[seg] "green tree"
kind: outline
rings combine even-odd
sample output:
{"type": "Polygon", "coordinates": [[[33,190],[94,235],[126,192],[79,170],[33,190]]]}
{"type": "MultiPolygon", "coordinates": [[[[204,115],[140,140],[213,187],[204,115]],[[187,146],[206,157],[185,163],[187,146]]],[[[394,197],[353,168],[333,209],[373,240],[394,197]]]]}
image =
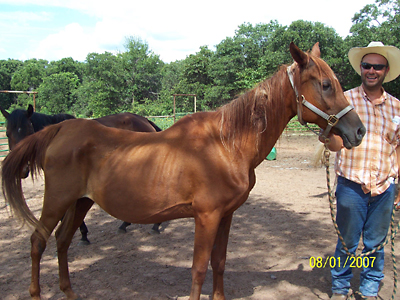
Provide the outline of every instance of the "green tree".
{"type": "MultiPolygon", "coordinates": [[[[200,51],[195,54],[189,55],[182,63],[181,77],[177,85],[174,87],[173,94],[196,94],[197,99],[199,99],[196,104],[196,110],[205,110],[209,104],[206,99],[205,101],[207,90],[214,84],[209,72],[213,53],[206,45],[200,48],[200,51]]],[[[194,100],[193,96],[180,96],[177,101],[176,108],[178,112],[194,112],[193,100],[194,100]]]]}
{"type": "Polygon", "coordinates": [[[184,60],[179,60],[167,64],[166,63],[162,69],[162,88],[160,92],[160,96],[157,102],[152,102],[158,105],[148,114],[144,115],[171,115],[173,112],[173,94],[184,93],[179,91],[179,87],[181,83],[184,79],[183,74],[184,64],[185,64],[184,60]]]}
{"type": "Polygon", "coordinates": [[[68,72],[76,75],[79,79],[80,83],[82,83],[83,77],[84,67],[84,63],[73,60],[73,58],[69,57],[67,58],[62,58],[61,60],[55,61],[50,62],[48,68],[47,75],[62,73],[64,73],[68,72]]]}
{"type": "MultiPolygon", "coordinates": [[[[18,91],[35,91],[43,81],[43,79],[46,75],[46,69],[48,66],[48,61],[41,59],[42,60],[31,59],[24,62],[22,66],[17,69],[14,73],[12,77],[11,84],[11,89],[18,91]]],[[[19,94],[16,102],[16,106],[20,106],[25,107],[32,102],[29,96],[25,94],[19,94]]]]}
{"type": "MultiPolygon", "coordinates": [[[[12,90],[11,85],[11,80],[13,75],[23,64],[23,62],[16,60],[9,59],[7,60],[0,60],[0,90],[12,90]]],[[[10,107],[10,105],[14,103],[17,98],[16,94],[4,93],[0,93],[0,106],[6,109],[10,107]]]]}
{"type": "Polygon", "coordinates": [[[216,46],[216,50],[211,60],[209,74],[213,81],[213,85],[210,89],[206,91],[206,96],[208,99],[211,106],[216,107],[220,106],[233,98],[237,92],[237,82],[239,79],[239,72],[245,70],[246,64],[242,43],[243,38],[235,38],[228,37],[216,46]]]}
{"type": "Polygon", "coordinates": [[[37,106],[41,112],[49,114],[70,113],[73,105],[76,101],[75,95],[79,84],[79,79],[77,75],[69,72],[60,72],[62,73],[53,74],[44,78],[43,83],[39,86],[38,90],[37,106]]]}
{"type": "Polygon", "coordinates": [[[241,44],[243,54],[245,63],[243,68],[238,70],[238,79],[235,84],[235,90],[240,91],[252,88],[256,84],[273,74],[276,70],[277,66],[283,63],[283,59],[282,52],[276,51],[271,51],[270,47],[276,39],[276,31],[282,31],[284,28],[275,21],[272,21],[266,24],[257,24],[254,26],[247,23],[240,25],[235,36],[241,44]]]}
{"type": "Polygon", "coordinates": [[[130,98],[132,105],[136,102],[143,103],[147,99],[152,99],[150,100],[158,99],[162,86],[162,79],[161,72],[164,64],[161,59],[150,50],[147,43],[138,38],[128,37],[125,44],[126,52],[121,54],[122,62],[122,66],[124,73],[126,98],[130,98]]]}
{"type": "Polygon", "coordinates": [[[46,74],[46,69],[48,65],[48,61],[32,59],[24,62],[22,67],[18,68],[14,74],[11,81],[11,85],[12,89],[22,91],[31,91],[36,89],[43,82],[43,78],[46,74]]]}
{"type": "Polygon", "coordinates": [[[127,110],[130,107],[124,98],[124,89],[125,85],[123,73],[121,56],[106,52],[102,54],[92,53],[87,55],[85,66],[83,82],[79,87],[77,91],[77,96],[78,100],[73,109],[76,115],[91,117],[99,117],[127,110]]]}

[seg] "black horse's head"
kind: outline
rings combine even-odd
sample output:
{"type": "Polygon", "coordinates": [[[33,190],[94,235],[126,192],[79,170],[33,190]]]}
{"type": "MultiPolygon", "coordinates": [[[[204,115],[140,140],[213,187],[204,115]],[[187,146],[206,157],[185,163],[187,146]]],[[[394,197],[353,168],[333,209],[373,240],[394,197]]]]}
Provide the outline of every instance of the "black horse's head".
{"type": "Polygon", "coordinates": [[[29,105],[27,110],[17,109],[10,113],[1,108],[0,109],[3,115],[7,120],[6,131],[7,139],[8,137],[9,150],[12,151],[16,144],[26,137],[34,133],[34,130],[30,119],[34,112],[33,110],[33,106],[29,105]]]}

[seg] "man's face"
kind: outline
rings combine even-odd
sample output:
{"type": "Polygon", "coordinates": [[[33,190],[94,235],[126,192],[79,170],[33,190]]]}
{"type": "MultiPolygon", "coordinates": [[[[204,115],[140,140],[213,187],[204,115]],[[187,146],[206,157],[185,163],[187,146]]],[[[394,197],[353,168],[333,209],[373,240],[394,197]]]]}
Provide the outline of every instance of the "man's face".
{"type": "Polygon", "coordinates": [[[387,62],[386,58],[378,54],[368,54],[363,57],[360,65],[361,73],[361,79],[363,84],[366,89],[380,88],[389,70],[388,62],[387,62]],[[378,65],[376,68],[370,65],[378,65]],[[380,68],[382,70],[376,70],[380,68]]]}

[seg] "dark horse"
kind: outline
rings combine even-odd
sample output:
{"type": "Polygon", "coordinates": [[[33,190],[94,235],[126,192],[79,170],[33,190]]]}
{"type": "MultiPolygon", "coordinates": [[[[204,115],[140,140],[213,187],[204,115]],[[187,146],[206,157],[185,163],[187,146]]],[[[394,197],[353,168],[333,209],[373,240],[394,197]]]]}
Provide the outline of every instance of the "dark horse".
{"type": "Polygon", "coordinates": [[[68,248],[75,232],[94,202],[116,218],[135,223],[149,224],[180,218],[193,217],[195,222],[194,245],[190,299],[199,300],[210,260],[213,273],[212,299],[225,300],[223,279],[229,235],[233,214],[247,199],[255,183],[255,169],[266,157],[290,120],[297,114],[303,122],[311,122],[342,137],[345,147],[350,149],[360,144],[365,133],[365,129],[356,112],[352,110],[333,71],[321,58],[318,43],[306,54],[291,42],[290,52],[295,62],[290,66],[282,66],[273,76],[216,111],[200,112],[183,118],[166,130],[155,133],[141,133],[105,127],[94,121],[77,119],[50,126],[26,138],[3,161],[2,176],[3,194],[15,214],[35,227],[31,240],[32,274],[30,293],[33,299],[40,299],[40,261],[50,235],[63,216],[64,220],[56,231],[60,286],[68,300],[80,298],[72,289],[68,269],[68,248]],[[31,172],[43,171],[45,175],[45,191],[41,218],[37,220],[27,205],[23,193],[20,176],[21,170],[28,162],[31,172]]]}
{"type": "MultiPolygon", "coordinates": [[[[32,105],[28,105],[27,110],[17,109],[10,113],[1,107],[0,108],[1,112],[7,121],[6,130],[10,152],[14,149],[17,143],[33,133],[41,130],[46,126],[59,123],[68,119],[75,119],[74,116],[67,114],[62,114],[48,115],[35,112],[32,105]]],[[[148,132],[161,131],[161,129],[153,122],[141,116],[130,113],[121,113],[94,119],[105,126],[119,128],[133,131],[148,132]]],[[[88,230],[84,221],[80,226],[81,237],[80,244],[86,245],[90,243],[87,236],[88,234],[88,230]]],[[[119,228],[119,232],[126,232],[126,227],[131,224],[127,222],[123,222],[119,228]]],[[[160,233],[159,229],[160,223],[158,223],[153,226],[152,231],[156,233],[160,233]]],[[[28,168],[24,173],[23,178],[28,177],[28,168]]]]}
{"type": "Polygon", "coordinates": [[[46,126],[53,124],[56,124],[68,119],[75,119],[75,117],[71,115],[67,114],[62,114],[48,115],[34,112],[33,106],[29,105],[27,110],[17,109],[10,113],[8,113],[4,108],[0,107],[1,112],[7,121],[7,126],[6,133],[8,140],[9,150],[12,151],[16,145],[18,143],[23,139],[29,135],[41,130],[46,126]]]}

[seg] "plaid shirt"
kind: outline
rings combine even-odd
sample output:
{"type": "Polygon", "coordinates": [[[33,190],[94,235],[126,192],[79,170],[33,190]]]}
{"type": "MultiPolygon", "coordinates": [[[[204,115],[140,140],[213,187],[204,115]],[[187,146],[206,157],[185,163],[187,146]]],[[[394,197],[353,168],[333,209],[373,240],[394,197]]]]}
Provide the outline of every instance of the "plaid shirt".
{"type": "Polygon", "coordinates": [[[345,92],[345,96],[354,107],[360,118],[366,128],[366,134],[362,142],[359,146],[349,150],[343,148],[336,153],[335,168],[336,175],[342,176],[354,182],[361,184],[364,193],[371,192],[371,196],[375,196],[384,192],[390,185],[398,175],[398,170],[397,157],[395,149],[400,143],[400,101],[384,91],[382,96],[375,105],[370,102],[361,85],[360,86],[345,92]]]}

